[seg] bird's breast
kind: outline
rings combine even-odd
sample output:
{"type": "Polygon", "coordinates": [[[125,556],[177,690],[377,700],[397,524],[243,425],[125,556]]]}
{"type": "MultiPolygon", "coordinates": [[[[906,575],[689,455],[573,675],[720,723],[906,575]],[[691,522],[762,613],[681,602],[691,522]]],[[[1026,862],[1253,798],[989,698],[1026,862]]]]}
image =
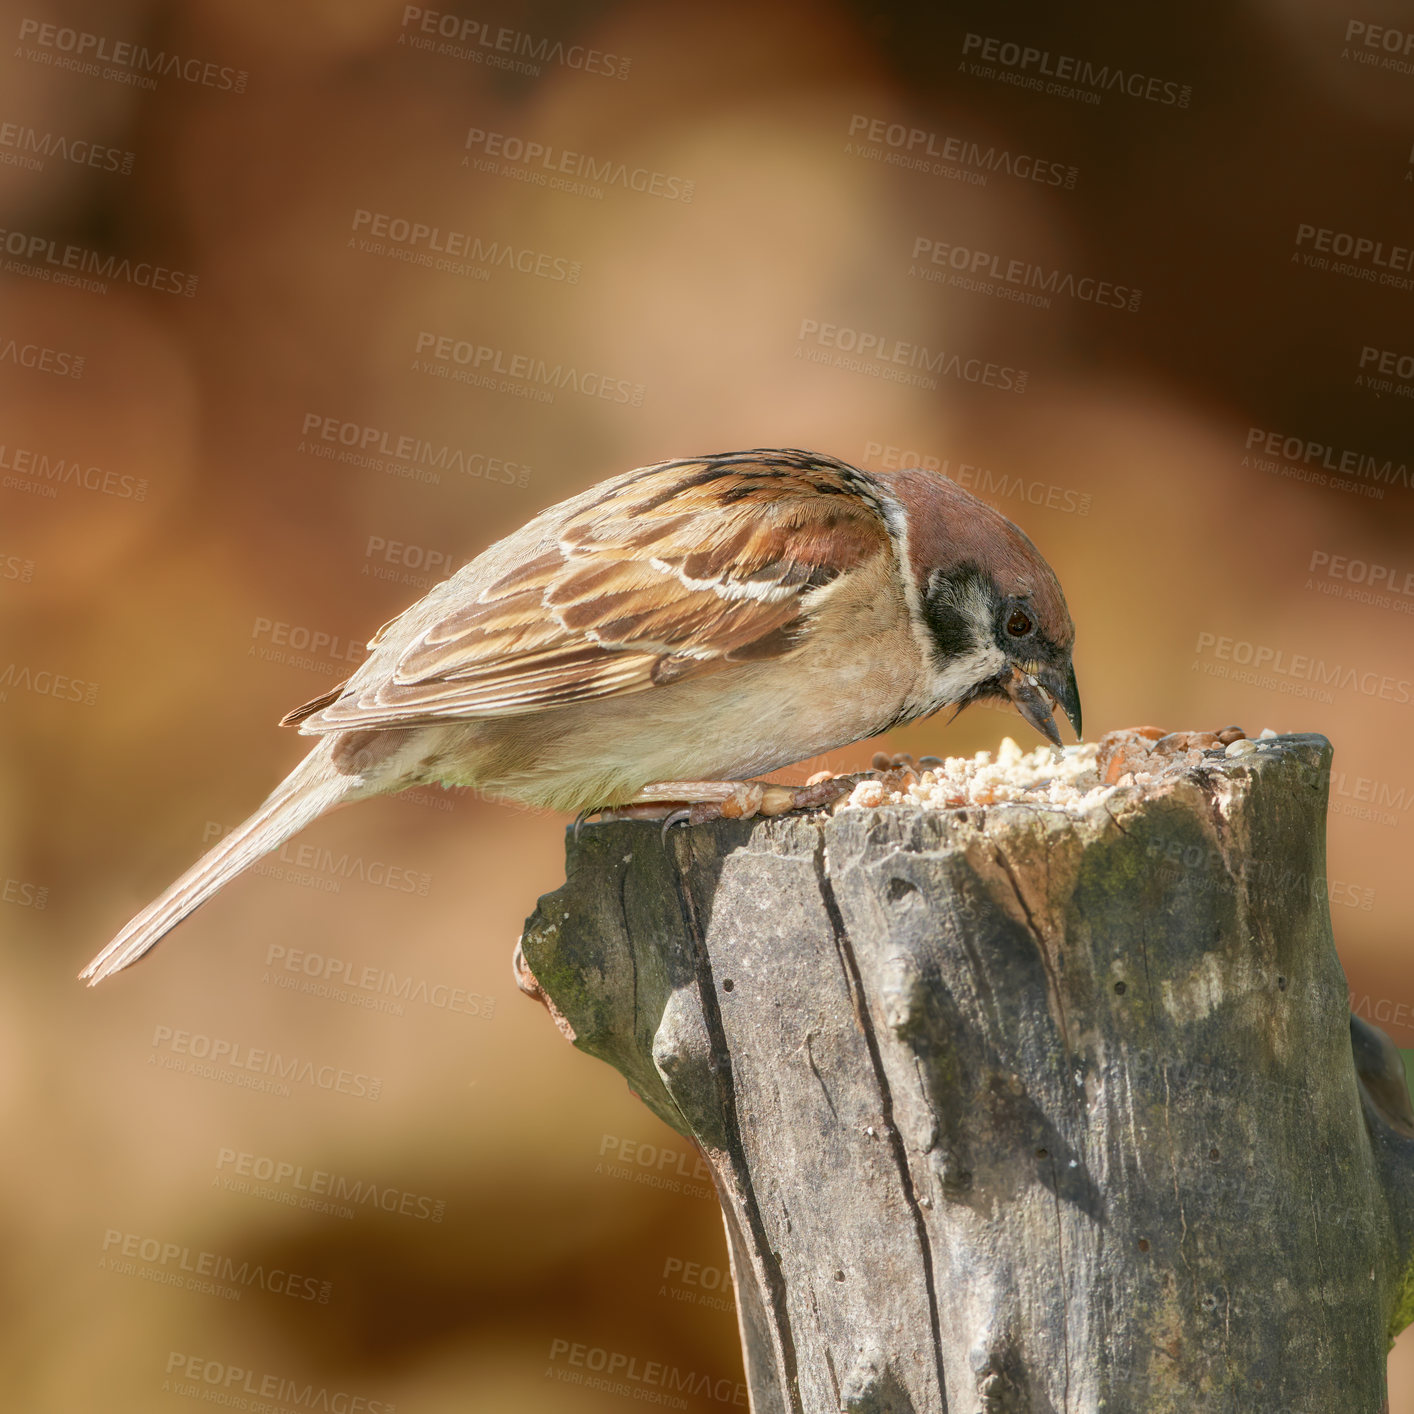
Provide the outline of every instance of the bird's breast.
{"type": "Polygon", "coordinates": [[[450,729],[439,758],[441,776],[544,808],[572,811],[621,801],[657,781],[737,779],[757,775],[876,734],[923,700],[924,661],[897,575],[879,562],[837,581],[817,597],[799,643],[782,657],[724,665],[706,673],[619,696],[589,700],[522,717],[483,719],[450,729]]]}

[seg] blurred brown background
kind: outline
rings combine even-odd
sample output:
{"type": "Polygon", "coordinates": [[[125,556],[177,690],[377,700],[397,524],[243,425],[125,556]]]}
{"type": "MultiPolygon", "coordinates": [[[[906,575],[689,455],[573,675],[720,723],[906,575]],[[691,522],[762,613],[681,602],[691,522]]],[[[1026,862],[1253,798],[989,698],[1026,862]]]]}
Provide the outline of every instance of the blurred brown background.
{"type": "MultiPolygon", "coordinates": [[[[513,989],[508,960],[523,917],[560,876],[564,820],[436,793],[370,804],[326,822],[196,917],[143,968],[90,993],[72,975],[127,917],[256,803],[303,750],[275,719],[346,675],[371,631],[493,538],[601,476],[671,456],[766,444],[805,445],[878,467],[929,457],[1023,525],[1061,573],[1079,630],[1078,667],[1090,733],[1128,724],[1323,731],[1337,746],[1329,854],[1332,912],[1355,1006],[1414,1047],[1410,845],[1414,832],[1414,417],[1414,21],[1406,4],[1093,5],[1058,19],[1046,6],[587,3],[415,8],[390,0],[20,4],[6,7],[0,105],[0,925],[8,983],[0,993],[2,1407],[45,1414],[174,1410],[206,1398],[237,1408],[614,1410],[625,1397],[574,1383],[573,1346],[670,1366],[693,1411],[732,1405],[741,1375],[716,1203],[683,1145],[513,989]],[[300,1063],[286,1090],[263,1088],[261,1051],[300,1063]]],[[[979,709],[898,734],[897,750],[968,753],[1026,729],[1013,715],[979,709]]],[[[1414,1411],[1414,1343],[1393,1354],[1391,1409],[1414,1411]]]]}

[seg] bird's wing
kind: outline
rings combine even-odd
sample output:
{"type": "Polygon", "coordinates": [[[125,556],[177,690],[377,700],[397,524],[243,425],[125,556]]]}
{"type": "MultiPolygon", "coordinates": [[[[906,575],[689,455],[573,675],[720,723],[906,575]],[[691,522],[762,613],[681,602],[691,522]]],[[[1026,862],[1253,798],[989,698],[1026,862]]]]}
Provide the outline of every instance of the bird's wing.
{"type": "MultiPolygon", "coordinates": [[[[830,459],[795,452],[753,452],[653,466],[606,484],[588,499],[578,497],[562,520],[549,512],[550,532],[526,559],[459,604],[455,595],[443,597],[443,610],[403,643],[395,631],[344,687],[288,715],[306,732],[401,726],[447,719],[523,715],[587,699],[629,693],[745,660],[775,657],[790,650],[811,593],[890,547],[886,491],[869,475],[830,459]]],[[[475,578],[475,561],[463,574],[475,578]]]]}

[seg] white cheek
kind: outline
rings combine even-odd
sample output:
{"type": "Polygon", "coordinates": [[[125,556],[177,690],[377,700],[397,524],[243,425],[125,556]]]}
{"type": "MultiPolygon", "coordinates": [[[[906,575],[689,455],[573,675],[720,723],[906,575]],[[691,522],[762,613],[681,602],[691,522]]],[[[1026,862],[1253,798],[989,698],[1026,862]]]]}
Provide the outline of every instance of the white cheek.
{"type": "Polygon", "coordinates": [[[933,700],[941,705],[957,702],[978,684],[999,674],[1006,665],[1006,657],[1002,650],[993,643],[949,660],[942,668],[935,668],[929,680],[929,692],[933,700]]]}

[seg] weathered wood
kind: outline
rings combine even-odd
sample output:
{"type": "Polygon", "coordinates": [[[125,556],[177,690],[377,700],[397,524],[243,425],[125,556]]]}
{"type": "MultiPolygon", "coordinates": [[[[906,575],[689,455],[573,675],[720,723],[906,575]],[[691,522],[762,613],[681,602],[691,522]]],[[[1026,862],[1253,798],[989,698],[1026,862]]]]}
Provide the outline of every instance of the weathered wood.
{"type": "Polygon", "coordinates": [[[1351,1018],[1325,899],[1324,821],[1331,747],[1322,737],[1291,736],[1120,792],[1086,814],[1016,805],[941,811],[894,807],[660,830],[642,821],[587,826],[568,846],[567,884],[539,902],[516,958],[523,985],[548,1000],[577,1046],[617,1067],[655,1114],[700,1145],[716,1177],[729,1240],[753,1407],[757,1412],[1084,1414],[1093,1411],[1373,1414],[1383,1406],[1386,1344],[1414,1315],[1414,1121],[1397,1053],[1382,1034],[1351,1018]]]}

